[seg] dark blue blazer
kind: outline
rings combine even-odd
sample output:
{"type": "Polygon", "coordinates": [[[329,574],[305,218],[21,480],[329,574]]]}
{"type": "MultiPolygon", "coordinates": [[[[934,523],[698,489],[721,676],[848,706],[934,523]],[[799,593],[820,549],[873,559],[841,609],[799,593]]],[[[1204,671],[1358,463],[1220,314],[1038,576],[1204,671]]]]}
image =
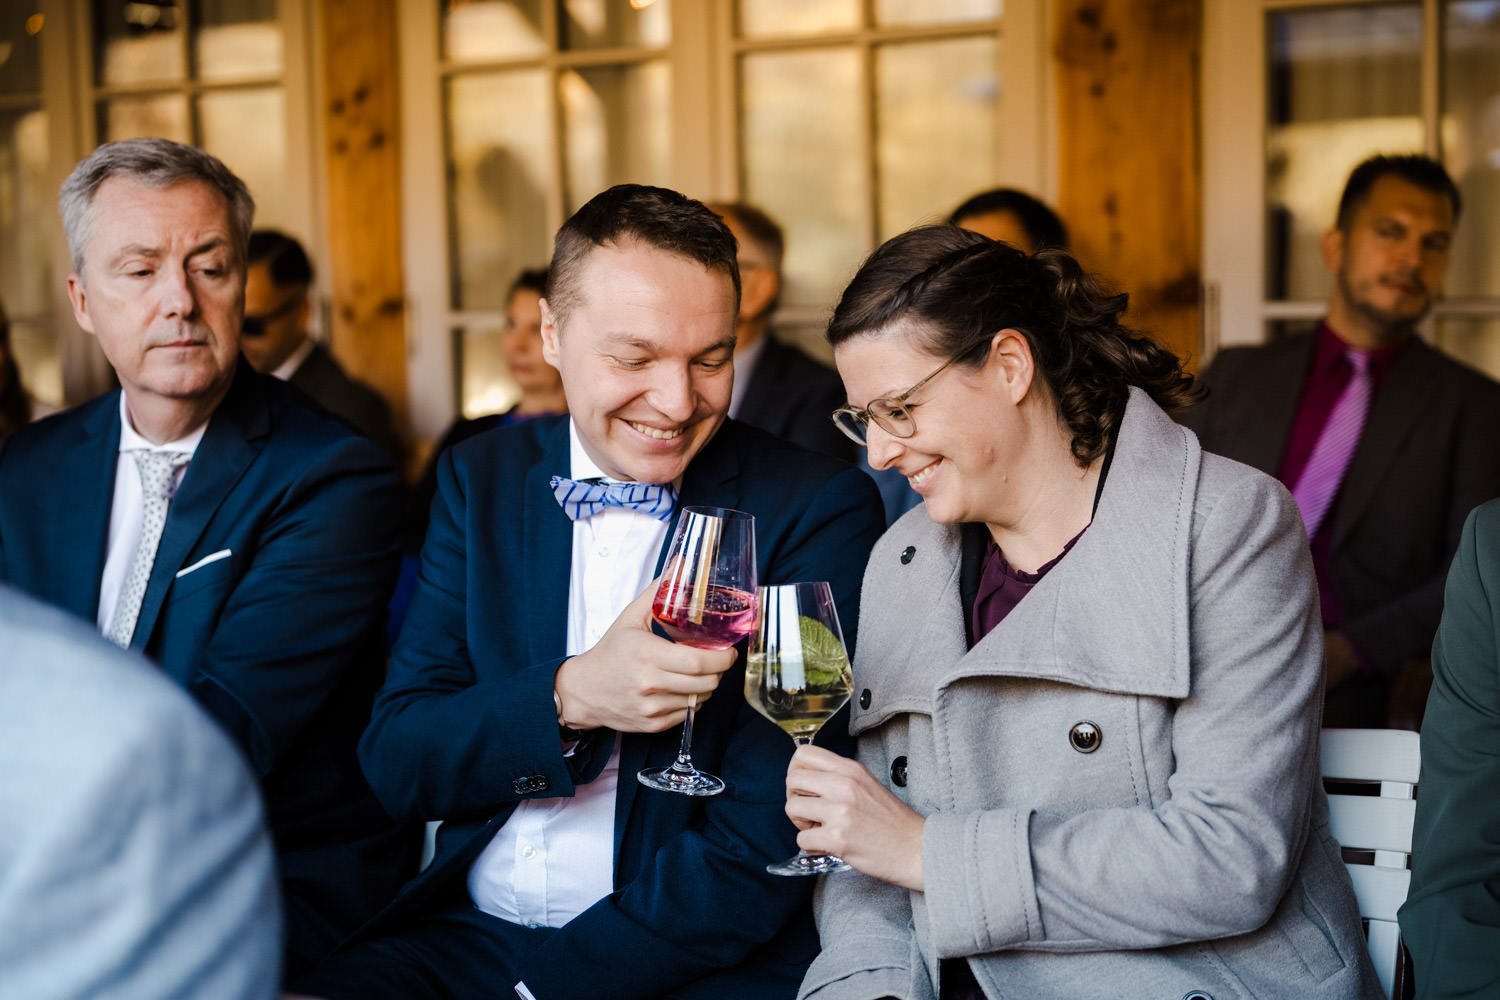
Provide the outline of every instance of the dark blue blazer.
{"type": "MultiPolygon", "coordinates": [[[[596,731],[572,757],[563,757],[552,696],[554,674],[565,657],[572,528],[548,486],[549,477],[571,471],[567,419],[549,418],[481,434],[457,445],[443,458],[417,589],[360,754],[372,786],[389,811],[405,820],[443,819],[435,862],[366,933],[376,936],[464,894],[467,868],[522,799],[567,796],[599,773],[612,748],[613,732],[596,731]]],[[[768,876],[763,865],[794,853],[795,829],[784,814],[785,772],[794,743],[744,702],[742,657],[698,714],[694,735],[694,761],[727,781],[728,791],[707,800],[645,790],[633,777],[638,768],[671,763],[681,731],[623,735],[614,828],[616,891],[558,930],[514,971],[541,1000],[565,997],[653,997],[704,980],[720,1000],[792,997],[817,944],[807,910],[813,880],[768,876]]],[[[858,590],[869,551],[884,525],[878,494],[869,478],[851,466],[789,445],[746,425],[727,420],[683,476],[680,504],[734,507],[755,514],[760,581],[767,583],[828,579],[851,639],[858,614],[858,590]]],[[[837,718],[824,731],[848,749],[847,724],[837,718]]]]}
{"type": "MultiPolygon", "coordinates": [[[[290,967],[317,959],[388,900],[412,869],[411,841],[380,808],[362,777],[354,751],[383,673],[383,610],[397,567],[401,486],[391,461],[378,447],[335,420],[295,401],[295,390],[241,362],[229,391],[212,418],[171,505],[132,644],[195,696],[232,735],[261,779],[285,893],[290,967]]],[[[93,622],[97,616],[120,434],[118,391],[14,433],[0,452],[0,579],[93,622]]]]}

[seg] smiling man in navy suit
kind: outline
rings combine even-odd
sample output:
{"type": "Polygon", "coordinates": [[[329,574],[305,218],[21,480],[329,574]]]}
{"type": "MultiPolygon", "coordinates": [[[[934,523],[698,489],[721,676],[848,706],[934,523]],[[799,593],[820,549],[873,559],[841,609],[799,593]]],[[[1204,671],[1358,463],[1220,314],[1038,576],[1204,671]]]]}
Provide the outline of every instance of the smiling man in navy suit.
{"type": "Polygon", "coordinates": [[[626,185],[601,193],[576,213],[558,233],[543,310],[544,355],[561,373],[571,414],[488,432],[458,444],[443,458],[417,590],[360,753],[372,785],[389,810],[407,820],[442,820],[434,864],[347,948],[301,985],[302,992],[336,998],[494,997],[513,989],[519,998],[792,998],[818,943],[807,912],[812,880],[777,878],[763,868],[793,851],[796,832],[784,813],[784,779],[793,741],[744,703],[742,656],[672,644],[648,628],[652,583],[678,510],[687,505],[729,506],[755,514],[760,582],[830,580],[843,622],[854,625],[862,566],[884,522],[873,482],[852,466],[790,445],[725,417],[732,383],[738,285],[733,236],[703,205],[665,189],[626,185]],[[693,758],[729,785],[721,795],[701,798],[645,789],[634,778],[639,768],[672,763],[688,706],[696,700],[693,758]],[[560,504],[571,488],[562,478],[616,491],[593,513],[560,504]],[[646,509],[617,506],[614,494],[643,494],[646,509]]]}
{"type": "Polygon", "coordinates": [[[254,205],[243,183],[218,160],[194,148],[156,138],[104,144],[73,171],[59,197],[74,267],[67,284],[76,320],[99,341],[123,388],[14,434],[0,453],[0,579],[95,622],[117,645],[142,651],[196,698],[234,739],[261,781],[285,900],[289,971],[316,961],[390,897],[413,866],[410,841],[382,810],[362,777],[354,751],[383,668],[383,609],[396,570],[400,483],[382,450],[334,420],[303,406],[284,383],[255,373],[239,354],[247,245],[254,205]]]}

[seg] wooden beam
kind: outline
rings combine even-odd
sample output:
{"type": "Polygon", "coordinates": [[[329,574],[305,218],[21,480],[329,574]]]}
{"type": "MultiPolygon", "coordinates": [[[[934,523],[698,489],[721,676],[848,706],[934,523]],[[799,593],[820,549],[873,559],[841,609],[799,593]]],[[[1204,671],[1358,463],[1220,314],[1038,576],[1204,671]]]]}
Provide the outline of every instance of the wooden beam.
{"type": "Polygon", "coordinates": [[[1125,323],[1151,333],[1183,357],[1197,357],[1200,347],[1199,311],[1201,222],[1197,127],[1202,0],[1057,0],[1056,58],[1059,116],[1059,210],[1069,227],[1075,252],[1086,268],[1099,273],[1131,298],[1125,323]]]}
{"type": "Polygon", "coordinates": [[[402,264],[399,103],[397,64],[396,0],[321,0],[322,46],[320,57],[324,86],[328,207],[329,259],[326,265],[332,299],[330,323],[331,349],[350,373],[379,390],[392,405],[399,429],[407,426],[404,278],[402,264]]]}

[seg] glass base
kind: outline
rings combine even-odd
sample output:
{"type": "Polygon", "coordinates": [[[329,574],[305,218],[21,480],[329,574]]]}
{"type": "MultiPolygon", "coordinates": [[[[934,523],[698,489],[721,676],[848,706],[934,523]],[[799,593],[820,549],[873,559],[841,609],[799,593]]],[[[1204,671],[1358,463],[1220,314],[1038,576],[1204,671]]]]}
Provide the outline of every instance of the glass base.
{"type": "Polygon", "coordinates": [[[686,769],[674,766],[644,769],[636,774],[639,782],[649,788],[693,796],[710,796],[719,794],[725,790],[725,784],[720,778],[693,768],[686,769]]]}
{"type": "Polygon", "coordinates": [[[837,856],[829,854],[812,855],[800,850],[797,855],[783,862],[767,865],[766,870],[771,874],[792,876],[801,875],[817,875],[852,870],[852,866],[837,856]]]}

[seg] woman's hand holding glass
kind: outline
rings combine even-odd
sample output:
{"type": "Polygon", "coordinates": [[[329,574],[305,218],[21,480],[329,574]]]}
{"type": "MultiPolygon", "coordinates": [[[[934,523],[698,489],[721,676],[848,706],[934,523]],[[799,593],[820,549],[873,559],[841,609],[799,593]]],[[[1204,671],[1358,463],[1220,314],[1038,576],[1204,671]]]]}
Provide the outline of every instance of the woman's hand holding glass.
{"type": "Polygon", "coordinates": [[[861,764],[820,747],[800,746],[793,756],[787,778],[787,814],[799,829],[798,846],[811,853],[834,853],[864,874],[918,891],[923,890],[922,837],[925,820],[888,789],[861,764]]]}

